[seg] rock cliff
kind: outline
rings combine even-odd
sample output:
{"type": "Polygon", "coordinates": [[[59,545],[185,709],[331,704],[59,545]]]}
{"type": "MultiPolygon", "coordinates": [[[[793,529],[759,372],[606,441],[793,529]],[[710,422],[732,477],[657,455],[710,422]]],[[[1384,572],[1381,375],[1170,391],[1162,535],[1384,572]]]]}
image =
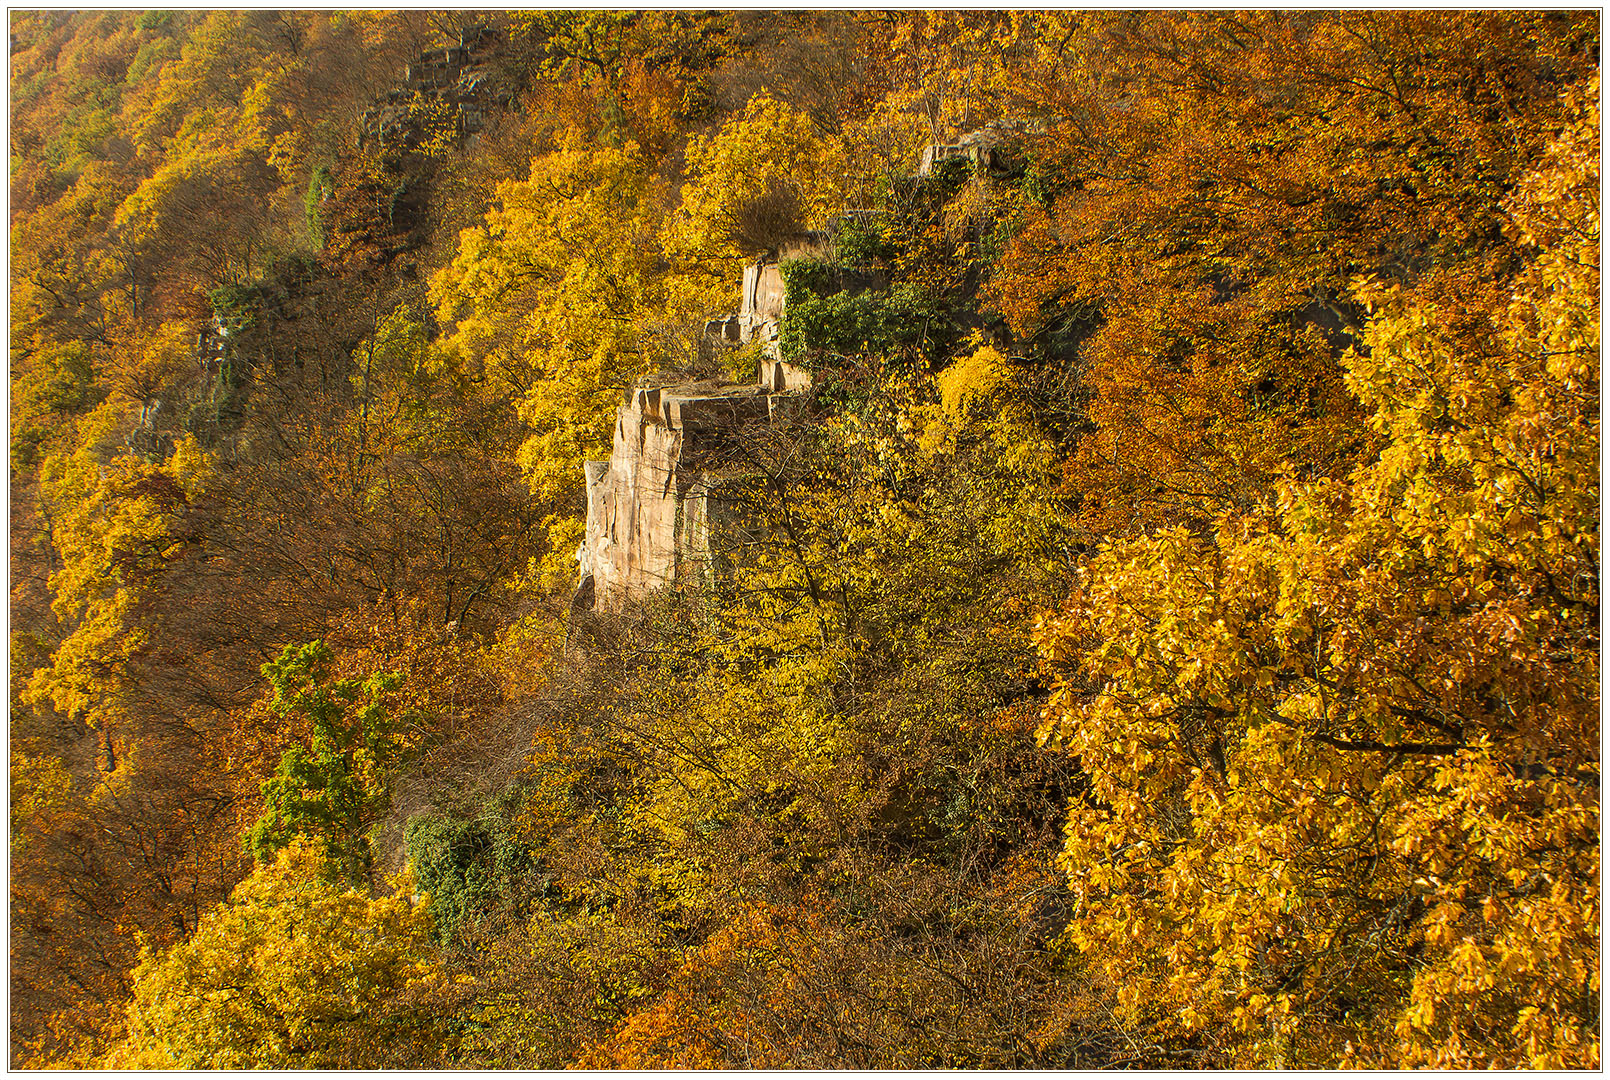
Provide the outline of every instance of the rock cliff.
{"type": "Polygon", "coordinates": [[[760,341],[768,358],[779,360],[778,341],[786,291],[781,272],[781,261],[797,258],[821,258],[828,252],[828,236],[820,232],[801,232],[780,243],[778,249],[758,259],[745,268],[740,290],[740,305],[738,313],[707,321],[705,334],[718,341],[731,346],[760,341]]]}
{"type": "Polygon", "coordinates": [[[810,385],[808,375],[780,361],[765,361],[756,384],[736,384],[712,380],[677,382],[652,380],[629,391],[618,412],[610,460],[586,462],[587,518],[585,538],[577,554],[580,574],[577,597],[581,606],[617,611],[631,598],[664,586],[682,587],[708,581],[712,562],[711,523],[720,512],[720,475],[731,463],[732,436],[746,424],[768,422],[810,385]]]}

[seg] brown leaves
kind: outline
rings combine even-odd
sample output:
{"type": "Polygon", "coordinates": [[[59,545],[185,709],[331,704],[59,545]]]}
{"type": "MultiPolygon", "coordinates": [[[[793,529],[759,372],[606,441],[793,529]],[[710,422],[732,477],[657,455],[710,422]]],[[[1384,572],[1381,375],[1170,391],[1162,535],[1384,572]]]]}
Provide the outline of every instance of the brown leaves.
{"type": "Polygon", "coordinates": [[[1097,434],[1078,450],[1069,477],[1100,532],[1205,518],[1266,488],[1281,467],[1340,477],[1368,448],[1356,436],[1358,416],[1341,383],[1337,355],[1358,333],[1351,279],[1366,272],[1413,283],[1431,270],[1469,265],[1475,278],[1514,266],[1514,251],[1500,241],[1501,197],[1559,119],[1558,88],[1584,69],[1554,52],[1586,30],[1550,15],[1258,14],[1115,15],[1098,21],[1076,44],[1076,63],[1028,69],[1023,87],[1057,121],[1040,144],[1052,191],[1045,212],[1030,210],[989,291],[1018,333],[1031,334],[1070,302],[1099,305],[1104,323],[1083,352],[1097,434]]]}

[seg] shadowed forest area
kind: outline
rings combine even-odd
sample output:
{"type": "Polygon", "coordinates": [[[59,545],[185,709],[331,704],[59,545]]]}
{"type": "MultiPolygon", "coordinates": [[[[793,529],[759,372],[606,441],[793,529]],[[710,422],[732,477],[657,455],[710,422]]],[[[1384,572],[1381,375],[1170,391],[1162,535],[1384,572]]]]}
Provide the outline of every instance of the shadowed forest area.
{"type": "Polygon", "coordinates": [[[263,12],[11,12],[10,236],[10,1066],[92,1068],[1598,1068],[1600,1064],[1599,14],[1595,12],[263,12]],[[585,461],[609,458],[622,398],[644,380],[746,384],[778,358],[809,377],[782,420],[744,425],[725,439],[719,573],[608,605],[576,586],[589,515],[585,461]],[[775,343],[714,335],[751,267],[774,260],[785,297],[775,343]]]}

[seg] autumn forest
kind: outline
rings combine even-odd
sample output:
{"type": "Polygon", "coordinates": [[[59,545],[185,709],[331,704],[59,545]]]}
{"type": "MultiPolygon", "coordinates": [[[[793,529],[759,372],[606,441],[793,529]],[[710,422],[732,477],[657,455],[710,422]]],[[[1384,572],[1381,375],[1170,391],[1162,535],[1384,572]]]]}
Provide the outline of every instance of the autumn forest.
{"type": "Polygon", "coordinates": [[[12,11],[10,15],[10,1066],[18,1068],[1598,1068],[1600,1064],[1599,12],[12,11]],[[590,569],[605,490],[658,498],[611,473],[629,428],[624,400],[701,485],[665,526],[709,558],[661,587],[610,590],[590,569]],[[761,279],[777,283],[772,323],[733,314],[761,279]],[[688,387],[747,415],[712,427],[688,387]]]}

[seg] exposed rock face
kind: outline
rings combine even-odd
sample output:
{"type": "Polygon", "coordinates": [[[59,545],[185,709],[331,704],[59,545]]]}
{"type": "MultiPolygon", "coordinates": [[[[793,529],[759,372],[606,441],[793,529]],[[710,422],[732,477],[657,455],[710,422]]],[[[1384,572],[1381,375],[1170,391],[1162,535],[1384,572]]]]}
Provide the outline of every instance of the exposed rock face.
{"type": "Polygon", "coordinates": [[[587,521],[585,538],[578,552],[579,584],[571,609],[619,610],[631,598],[664,586],[680,587],[707,581],[719,552],[712,549],[711,522],[721,514],[721,473],[730,466],[733,436],[745,424],[767,422],[812,385],[811,373],[778,357],[777,342],[786,293],[779,265],[784,259],[825,256],[830,242],[823,233],[798,233],[781,244],[778,249],[745,268],[738,313],[707,322],[706,334],[731,345],[762,341],[764,355],[755,385],[741,385],[711,380],[681,383],[650,380],[630,391],[618,412],[610,460],[586,462],[587,521]]]}
{"type": "Polygon", "coordinates": [[[767,254],[745,268],[740,291],[740,306],[737,314],[707,321],[706,334],[728,344],[743,344],[760,340],[768,357],[777,361],[780,322],[785,306],[786,292],[780,266],[783,260],[795,258],[822,258],[830,246],[826,233],[802,232],[784,241],[776,252],[767,254]]]}
{"type": "Polygon", "coordinates": [[[630,598],[664,586],[680,587],[706,581],[712,557],[710,525],[719,497],[719,472],[733,434],[745,423],[766,422],[798,390],[809,385],[808,374],[776,361],[763,364],[758,385],[742,385],[713,381],[640,386],[631,390],[618,412],[610,461],[586,461],[587,531],[578,554],[580,575],[578,603],[616,611],[630,598]]]}
{"type": "Polygon", "coordinates": [[[963,135],[954,143],[937,143],[926,146],[919,165],[918,176],[925,177],[931,175],[935,166],[948,160],[961,159],[968,160],[976,171],[999,177],[1019,171],[1022,166],[1014,146],[1026,135],[1041,135],[1048,129],[1048,120],[1003,120],[963,135]]]}
{"type": "Polygon", "coordinates": [[[929,176],[938,163],[955,159],[969,160],[979,170],[992,169],[996,162],[997,150],[988,140],[988,136],[982,132],[974,132],[962,137],[956,144],[932,144],[925,148],[919,167],[918,176],[929,176]]]}
{"type": "Polygon", "coordinates": [[[451,108],[460,138],[483,130],[489,114],[508,107],[512,92],[499,76],[496,62],[502,43],[498,33],[479,26],[462,32],[459,46],[425,51],[405,67],[404,86],[388,93],[362,115],[360,130],[360,147],[370,143],[407,149],[417,144],[419,135],[410,107],[415,98],[425,98],[451,108]]]}

